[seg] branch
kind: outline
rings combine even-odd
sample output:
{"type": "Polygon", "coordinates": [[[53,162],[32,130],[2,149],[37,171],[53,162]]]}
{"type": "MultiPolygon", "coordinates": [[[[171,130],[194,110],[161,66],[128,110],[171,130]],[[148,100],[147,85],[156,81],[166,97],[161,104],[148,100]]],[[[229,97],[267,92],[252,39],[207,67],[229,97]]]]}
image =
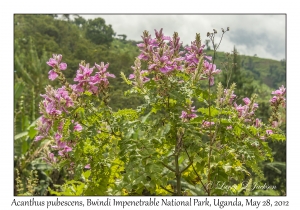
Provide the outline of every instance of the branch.
{"type": "Polygon", "coordinates": [[[174,172],[176,172],[176,170],[167,165],[162,162],[161,162],[163,166],[164,166],[170,170],[174,172]]]}
{"type": "Polygon", "coordinates": [[[223,36],[226,32],[225,30],[222,34],[220,41],[217,47],[216,46],[216,50],[217,50],[222,41],[223,36]]]}
{"type": "Polygon", "coordinates": [[[174,195],[174,192],[171,191],[161,185],[160,186],[160,187],[173,195],[174,195]]]}
{"type": "MultiPolygon", "coordinates": [[[[206,192],[207,194],[208,192],[208,191],[204,184],[203,183],[201,178],[195,169],[193,165],[192,166],[194,172],[197,176],[201,183],[203,187],[206,192]]],[[[186,153],[188,157],[190,162],[192,162],[192,161],[185,147],[184,148],[186,153]]]]}
{"type": "Polygon", "coordinates": [[[182,173],[190,167],[193,163],[194,162],[190,162],[185,168],[180,171],[180,173],[182,173]]]}

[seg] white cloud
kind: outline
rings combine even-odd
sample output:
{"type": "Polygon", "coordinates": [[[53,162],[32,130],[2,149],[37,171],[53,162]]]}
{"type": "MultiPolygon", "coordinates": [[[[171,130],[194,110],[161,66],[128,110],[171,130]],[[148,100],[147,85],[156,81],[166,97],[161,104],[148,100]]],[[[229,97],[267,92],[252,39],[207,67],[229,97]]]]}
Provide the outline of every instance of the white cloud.
{"type": "Polygon", "coordinates": [[[84,18],[91,19],[98,17],[104,18],[107,24],[111,24],[114,30],[119,34],[127,34],[127,39],[136,40],[141,40],[142,31],[147,30],[154,36],[154,29],[158,29],[163,28],[165,35],[173,36],[174,31],[178,32],[184,45],[188,44],[195,39],[195,33],[200,33],[203,41],[207,39],[206,35],[208,31],[212,32],[212,29],[216,29],[218,33],[216,40],[220,40],[221,28],[230,27],[230,31],[224,35],[220,50],[228,52],[232,51],[234,44],[241,54],[250,55],[256,54],[260,57],[278,60],[285,58],[285,15],[82,15],[84,18]]]}

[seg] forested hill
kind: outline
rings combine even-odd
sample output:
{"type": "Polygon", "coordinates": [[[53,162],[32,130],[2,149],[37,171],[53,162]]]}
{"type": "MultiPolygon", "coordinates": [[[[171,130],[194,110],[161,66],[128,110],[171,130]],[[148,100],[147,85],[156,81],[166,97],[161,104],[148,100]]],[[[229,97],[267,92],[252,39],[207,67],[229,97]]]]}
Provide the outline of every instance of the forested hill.
{"type": "MultiPolygon", "coordinates": [[[[136,45],[139,41],[126,40],[126,33],[113,31],[113,25],[107,25],[104,19],[100,18],[91,20],[87,20],[78,15],[73,16],[72,20],[68,14],[59,19],[54,15],[14,15],[14,45],[15,51],[14,58],[15,108],[21,107],[19,103],[21,96],[23,96],[23,105],[28,106],[28,115],[32,119],[38,118],[38,103],[41,99],[40,94],[44,92],[45,85],[49,84],[48,75],[49,68],[45,63],[54,54],[62,54],[64,63],[65,61],[68,65],[67,71],[64,72],[71,83],[80,62],[84,60],[92,65],[102,62],[109,63],[109,71],[118,77],[110,81],[112,86],[110,106],[114,109],[136,107],[141,99],[137,97],[133,96],[125,98],[123,92],[128,89],[127,85],[123,83],[119,75],[122,70],[128,76],[132,71],[131,67],[139,51],[136,45]]],[[[222,69],[226,69],[223,63],[227,61],[230,63],[234,62],[238,65],[230,69],[232,73],[231,79],[237,83],[238,90],[242,88],[244,92],[239,92],[243,97],[254,92],[259,93],[265,103],[270,97],[270,91],[286,84],[286,64],[284,60],[280,61],[259,58],[255,56],[232,55],[229,61],[225,52],[218,52],[216,56],[216,63],[218,68],[222,69]]],[[[220,81],[225,81],[224,75],[217,79],[220,81]]],[[[55,81],[51,85],[59,85],[55,81]]],[[[212,54],[212,51],[207,51],[207,54],[212,54]]]]}

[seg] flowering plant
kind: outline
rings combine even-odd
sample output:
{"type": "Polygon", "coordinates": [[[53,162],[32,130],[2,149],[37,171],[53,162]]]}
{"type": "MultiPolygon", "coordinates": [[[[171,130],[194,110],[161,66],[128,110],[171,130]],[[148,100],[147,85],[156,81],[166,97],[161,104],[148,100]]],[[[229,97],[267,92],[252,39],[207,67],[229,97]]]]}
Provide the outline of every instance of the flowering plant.
{"type": "MultiPolygon", "coordinates": [[[[229,87],[224,87],[219,83],[214,92],[215,78],[222,72],[214,63],[214,57],[206,56],[199,33],[191,44],[183,49],[178,33],[174,33],[173,37],[165,36],[162,30],[156,31],[154,39],[146,30],[142,35],[143,42],[138,45],[141,53],[134,62],[133,73],[127,76],[121,73],[122,78],[132,88],[125,94],[138,94],[144,96],[145,102],[135,110],[125,109],[114,113],[108,105],[109,78],[116,78],[107,71],[109,64],[96,64],[92,67],[82,61],[74,79],[75,84],[70,85],[60,70],[66,70],[67,64],[61,63],[62,55],[55,55],[46,63],[53,68],[49,73],[49,79],[54,80],[58,78],[63,86],[57,89],[47,85],[40,107],[41,116],[37,128],[39,132],[36,141],[48,140],[49,145],[45,159],[50,164],[60,169],[67,166],[67,179],[83,180],[84,187],[81,191],[83,195],[138,195],[148,193],[158,195],[226,195],[234,193],[228,189],[220,189],[216,188],[218,182],[241,183],[251,178],[255,174],[262,179],[263,175],[258,165],[259,161],[273,158],[266,139],[285,140],[283,133],[279,128],[278,109],[280,105],[285,106],[285,90],[284,86],[272,93],[274,96],[270,102],[274,110],[269,125],[263,123],[254,115],[259,106],[256,102],[257,95],[243,99],[244,105],[239,105],[235,102],[234,83],[229,87]]],[[[216,50],[219,45],[214,44],[214,38],[217,32],[207,34],[212,40],[216,50]]],[[[222,37],[226,31],[222,30],[222,37]]]]}

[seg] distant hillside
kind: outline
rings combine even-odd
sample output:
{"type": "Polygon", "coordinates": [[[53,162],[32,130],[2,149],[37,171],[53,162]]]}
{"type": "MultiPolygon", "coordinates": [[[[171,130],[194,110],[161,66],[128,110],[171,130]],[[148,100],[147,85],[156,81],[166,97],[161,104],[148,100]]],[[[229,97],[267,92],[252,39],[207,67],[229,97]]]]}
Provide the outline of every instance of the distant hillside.
{"type": "MultiPolygon", "coordinates": [[[[124,84],[119,76],[122,70],[128,76],[132,71],[131,67],[135,58],[139,53],[138,47],[136,47],[137,41],[126,40],[126,34],[119,34],[113,30],[113,26],[105,24],[105,20],[101,18],[93,20],[86,20],[78,15],[72,21],[68,16],[64,16],[65,19],[58,19],[53,15],[14,15],[15,63],[15,82],[22,80],[25,84],[23,93],[29,97],[25,100],[30,100],[32,90],[36,95],[31,99],[35,101],[36,107],[40,99],[40,95],[44,90],[42,87],[48,82],[47,77],[47,73],[50,69],[45,63],[48,58],[55,54],[62,54],[64,61],[68,63],[68,71],[64,72],[71,83],[81,60],[85,60],[93,65],[102,61],[106,63],[110,63],[109,71],[118,77],[111,80],[112,89],[110,105],[115,109],[127,107],[135,107],[141,99],[133,96],[130,98],[125,98],[123,92],[129,87],[124,84]],[[40,71],[33,71],[36,65],[38,60],[40,71]],[[39,74],[43,75],[37,79],[39,74]]],[[[254,87],[254,92],[258,93],[261,100],[267,102],[270,97],[270,91],[275,89],[282,85],[286,85],[286,66],[285,61],[278,61],[251,56],[239,55],[239,64],[242,75],[246,75],[246,82],[251,80],[250,88],[254,87]]],[[[217,68],[224,69],[221,63],[226,61],[226,53],[222,52],[217,52],[216,60],[217,68]]],[[[207,54],[212,55],[213,51],[207,51],[207,54]]],[[[52,85],[58,85],[58,82],[52,82],[52,85]]],[[[216,82],[221,79],[217,77],[216,82]]],[[[36,112],[38,116],[38,109],[36,108],[36,112]]]]}

